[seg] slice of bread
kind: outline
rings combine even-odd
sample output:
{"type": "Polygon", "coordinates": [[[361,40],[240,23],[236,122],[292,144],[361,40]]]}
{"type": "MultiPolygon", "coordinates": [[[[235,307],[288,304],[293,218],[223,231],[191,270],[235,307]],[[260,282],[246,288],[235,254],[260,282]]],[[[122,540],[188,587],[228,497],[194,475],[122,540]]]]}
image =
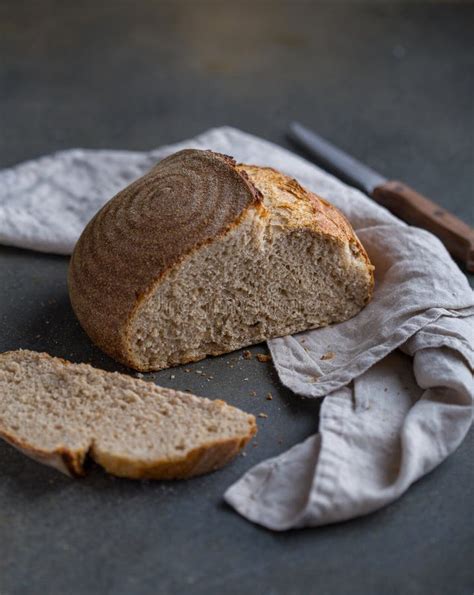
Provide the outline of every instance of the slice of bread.
{"type": "Polygon", "coordinates": [[[343,321],[355,315],[370,299],[373,288],[373,268],[364,249],[344,216],[332,205],[303,188],[296,181],[272,169],[246,165],[238,165],[229,157],[207,151],[185,150],[166,158],[148,173],[118,194],[89,223],[75,247],[69,271],[69,288],[72,305],[83,327],[95,343],[114,358],[133,368],[144,371],[155,370],[227,352],[271,338],[343,321]]]}
{"type": "Polygon", "coordinates": [[[57,468],[73,477],[83,475],[85,458],[90,457],[110,473],[119,476],[138,479],[171,479],[186,478],[212,471],[226,464],[240,451],[256,432],[255,417],[219,400],[212,400],[156,386],[152,383],[132,378],[122,374],[105,372],[86,364],[74,364],[42,353],[20,350],[0,354],[0,437],[34,459],[57,468]]]}

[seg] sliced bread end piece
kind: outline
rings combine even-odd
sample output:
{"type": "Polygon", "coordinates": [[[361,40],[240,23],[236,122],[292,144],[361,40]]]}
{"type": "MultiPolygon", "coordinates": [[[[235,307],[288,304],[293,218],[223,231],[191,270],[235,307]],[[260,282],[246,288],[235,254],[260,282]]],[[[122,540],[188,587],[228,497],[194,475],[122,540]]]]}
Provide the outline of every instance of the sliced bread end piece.
{"type": "Polygon", "coordinates": [[[86,364],[74,364],[47,354],[24,350],[0,353],[0,437],[33,459],[56,468],[72,476],[84,475],[84,463],[88,456],[114,475],[138,479],[171,479],[186,478],[206,473],[222,467],[240,451],[256,432],[255,417],[219,400],[214,401],[165,388],[121,374],[105,372],[86,364]]]}

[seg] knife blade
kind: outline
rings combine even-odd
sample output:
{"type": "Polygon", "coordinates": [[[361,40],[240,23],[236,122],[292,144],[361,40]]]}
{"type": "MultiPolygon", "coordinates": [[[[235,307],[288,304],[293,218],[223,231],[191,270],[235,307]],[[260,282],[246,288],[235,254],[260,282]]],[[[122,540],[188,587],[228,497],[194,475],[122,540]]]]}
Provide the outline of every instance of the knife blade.
{"type": "Polygon", "coordinates": [[[290,126],[289,138],[311,155],[314,161],[324,166],[352,185],[364,191],[378,203],[406,222],[430,231],[441,240],[452,256],[463,262],[469,272],[474,272],[474,229],[454,215],[403,183],[388,179],[343,151],[322,137],[297,122],[293,122],[290,126]]]}

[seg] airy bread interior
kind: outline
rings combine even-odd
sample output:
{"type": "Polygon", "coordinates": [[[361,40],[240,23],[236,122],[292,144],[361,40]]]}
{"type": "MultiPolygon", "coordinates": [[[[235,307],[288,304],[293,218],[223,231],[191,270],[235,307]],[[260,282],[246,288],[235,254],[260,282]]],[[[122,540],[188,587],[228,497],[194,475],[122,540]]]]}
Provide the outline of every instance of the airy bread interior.
{"type": "MultiPolygon", "coordinates": [[[[302,188],[288,186],[288,178],[273,170],[239,165],[263,194],[262,208],[249,209],[243,219],[226,234],[196,251],[169,272],[142,301],[132,317],[127,336],[130,358],[140,370],[158,369],[227,352],[277,336],[281,336],[346,320],[356,314],[369,299],[372,285],[371,268],[367,266],[367,258],[360,245],[321,231],[320,224],[314,225],[317,212],[302,188]]],[[[320,212],[322,221],[329,215],[320,212]]],[[[347,224],[338,213],[343,225],[347,224]]]]}
{"type": "Polygon", "coordinates": [[[0,354],[0,436],[33,457],[73,474],[82,475],[84,460],[89,456],[113,474],[134,478],[155,478],[162,479],[188,477],[209,471],[221,466],[238,453],[255,432],[255,418],[221,401],[215,401],[164,388],[117,373],[107,373],[84,364],[72,364],[47,355],[29,351],[17,351],[0,354]]]}

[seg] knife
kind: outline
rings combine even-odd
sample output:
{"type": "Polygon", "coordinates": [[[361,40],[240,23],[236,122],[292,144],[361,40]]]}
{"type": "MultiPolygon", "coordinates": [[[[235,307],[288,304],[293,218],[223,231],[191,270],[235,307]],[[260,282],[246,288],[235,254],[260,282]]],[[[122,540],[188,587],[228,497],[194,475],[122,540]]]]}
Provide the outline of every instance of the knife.
{"type": "Polygon", "coordinates": [[[452,256],[463,262],[469,272],[474,272],[474,229],[455,216],[402,182],[389,180],[349,155],[307,128],[294,121],[290,126],[290,138],[309,153],[315,161],[325,166],[352,185],[364,191],[378,203],[409,224],[423,228],[438,236],[452,256]]]}

